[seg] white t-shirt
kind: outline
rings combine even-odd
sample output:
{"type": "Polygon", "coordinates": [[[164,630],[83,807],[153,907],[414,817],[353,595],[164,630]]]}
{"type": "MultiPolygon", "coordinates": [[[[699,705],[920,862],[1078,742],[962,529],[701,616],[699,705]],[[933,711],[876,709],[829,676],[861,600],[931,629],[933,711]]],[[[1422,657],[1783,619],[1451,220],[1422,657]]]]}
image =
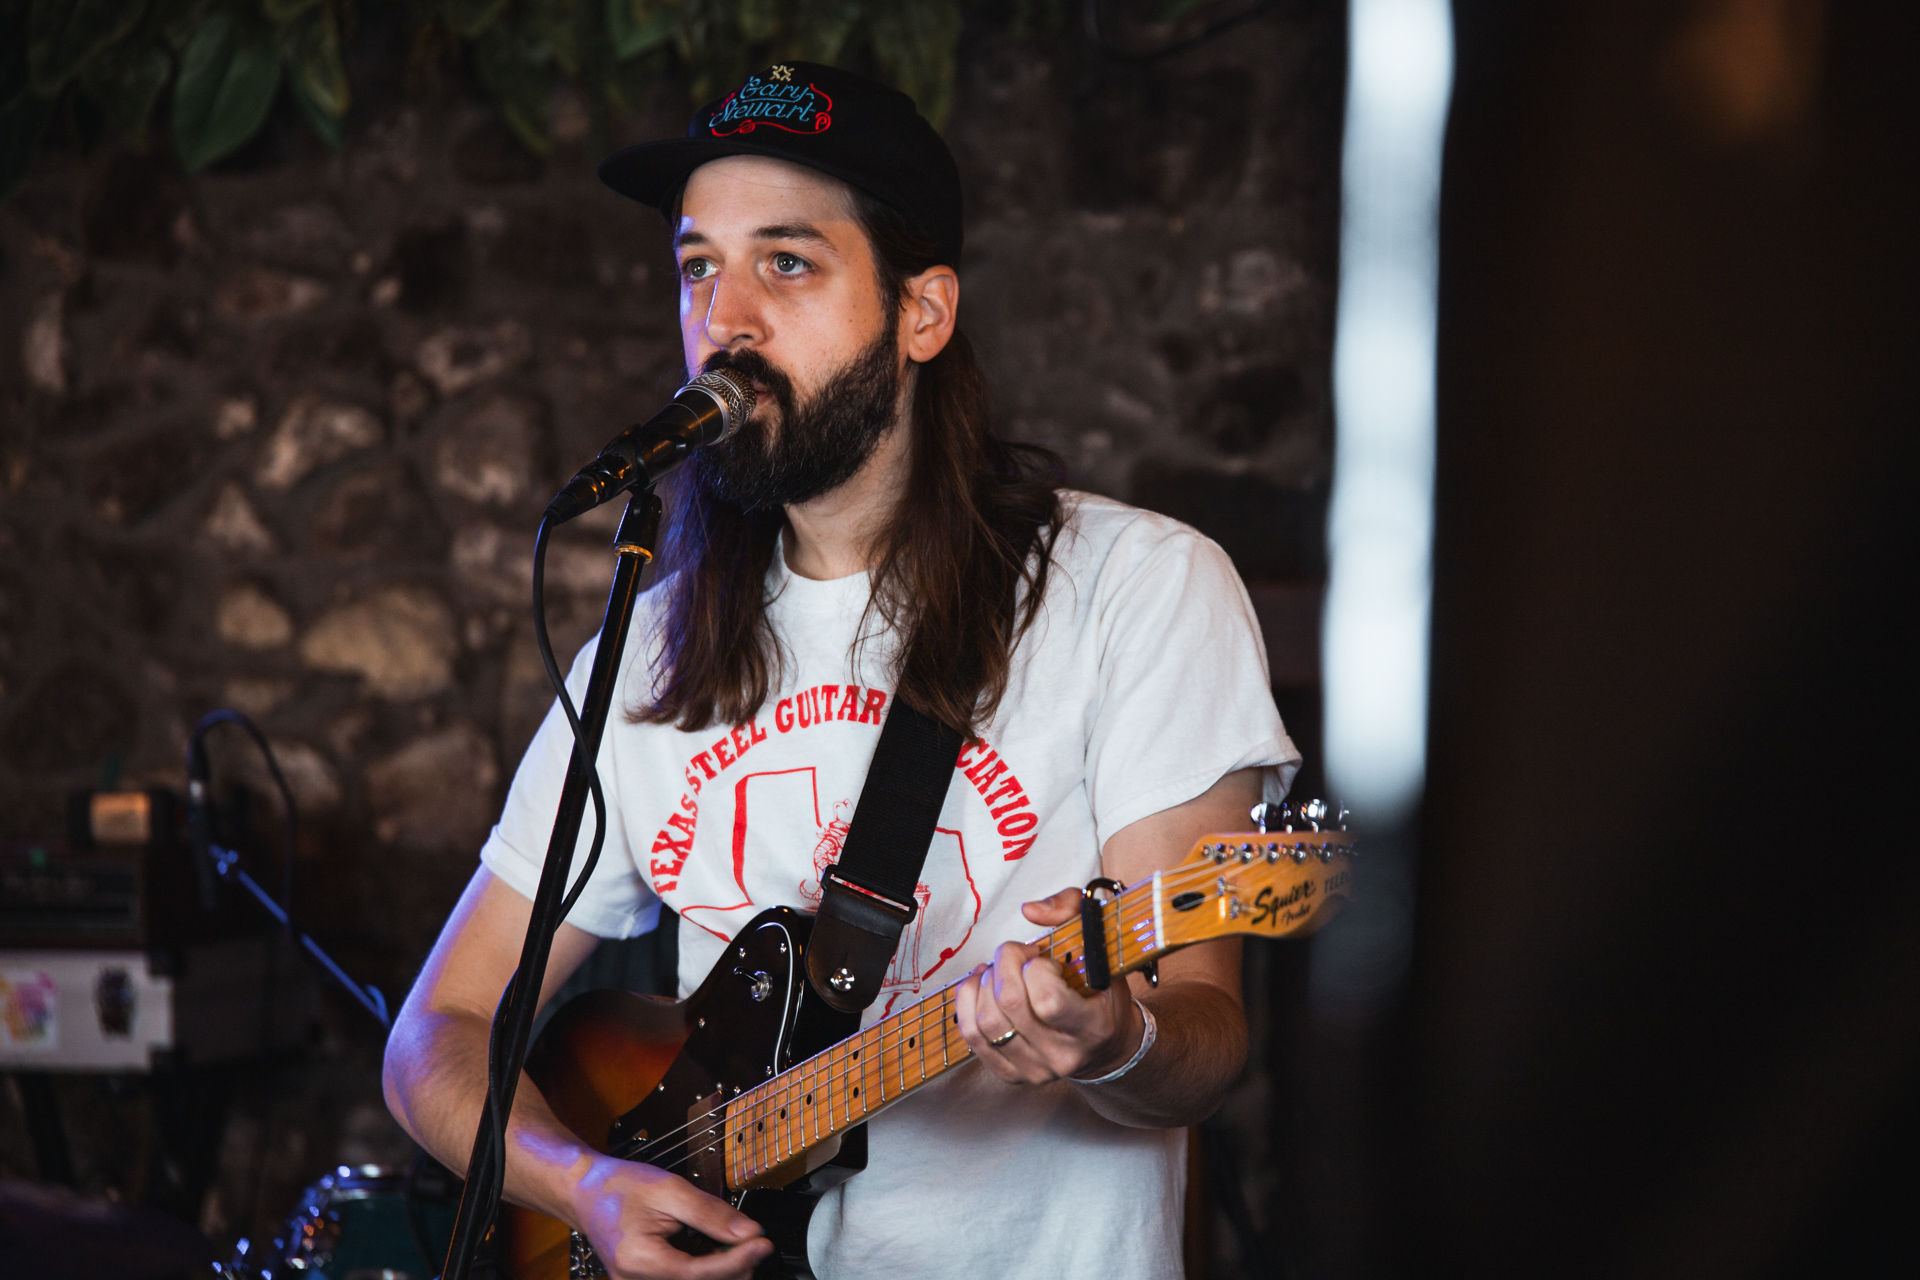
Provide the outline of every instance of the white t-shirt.
{"type": "MultiPolygon", "coordinates": [[[[1100,847],[1126,825],[1196,797],[1235,769],[1265,767],[1269,799],[1282,795],[1301,759],[1274,710],[1259,632],[1245,590],[1221,549],[1183,524],[1102,498],[1070,492],[1043,608],[1018,647],[1008,688],[979,745],[963,750],[916,893],[920,904],[866,1023],[938,990],[992,956],[999,943],[1037,936],[1019,906],[1100,875],[1100,847]]],[[[679,914],[679,985],[683,996],[698,987],[731,936],[771,905],[817,908],[820,870],[837,858],[891,697],[889,637],[854,644],[870,590],[867,574],[823,582],[792,575],[778,553],[770,572],[770,617],[786,657],[779,689],[748,725],[691,732],[628,721],[620,709],[643,704],[658,651],[659,592],[642,597],[598,764],[610,813],[602,860],[569,921],[601,937],[633,936],[653,928],[662,899],[679,914]]],[[[869,1123],[869,1168],[823,1198],[813,1218],[808,1252],[821,1277],[1037,1275],[1153,1280],[1180,1274],[1184,1131],[1119,1127],[1093,1113],[1072,1085],[1012,1086],[970,1065],[936,1081],[869,1123]]],[[[532,897],[570,754],[570,733],[556,707],[529,747],[481,860],[497,877],[532,897]]],[[[579,698],[593,657],[591,642],[575,662],[568,684],[579,698]]]]}

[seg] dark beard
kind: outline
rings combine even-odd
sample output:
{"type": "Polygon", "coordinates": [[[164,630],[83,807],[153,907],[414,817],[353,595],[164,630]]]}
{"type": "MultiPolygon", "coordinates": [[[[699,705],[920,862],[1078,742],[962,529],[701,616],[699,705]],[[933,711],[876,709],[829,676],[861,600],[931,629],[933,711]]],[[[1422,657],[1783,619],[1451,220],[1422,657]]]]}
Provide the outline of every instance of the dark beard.
{"type": "Polygon", "coordinates": [[[767,423],[750,420],[724,442],[697,452],[694,459],[694,480],[707,495],[748,511],[804,503],[845,484],[871,458],[884,434],[895,423],[902,379],[894,326],[883,323],[878,337],[830,378],[818,393],[799,403],[790,377],[754,350],[718,353],[703,364],[703,371],[725,368],[753,378],[766,388],[779,409],[778,434],[770,443],[767,423]]]}

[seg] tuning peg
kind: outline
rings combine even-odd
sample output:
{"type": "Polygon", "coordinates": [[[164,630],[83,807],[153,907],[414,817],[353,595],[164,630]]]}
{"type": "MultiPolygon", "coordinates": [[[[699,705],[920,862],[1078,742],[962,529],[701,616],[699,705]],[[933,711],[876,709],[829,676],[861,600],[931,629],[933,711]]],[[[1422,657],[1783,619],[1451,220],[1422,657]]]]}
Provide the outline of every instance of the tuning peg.
{"type": "Polygon", "coordinates": [[[1338,805],[1335,821],[1337,830],[1344,831],[1348,830],[1348,820],[1351,812],[1343,805],[1338,805]]]}
{"type": "Polygon", "coordinates": [[[1278,806],[1263,800],[1250,808],[1250,818],[1256,830],[1263,834],[1268,833],[1270,821],[1281,816],[1285,805],[1278,806]]]}
{"type": "Polygon", "coordinates": [[[1307,823],[1310,829],[1317,832],[1323,829],[1322,825],[1330,816],[1330,807],[1324,799],[1314,798],[1301,803],[1298,813],[1301,819],[1307,823]]]}

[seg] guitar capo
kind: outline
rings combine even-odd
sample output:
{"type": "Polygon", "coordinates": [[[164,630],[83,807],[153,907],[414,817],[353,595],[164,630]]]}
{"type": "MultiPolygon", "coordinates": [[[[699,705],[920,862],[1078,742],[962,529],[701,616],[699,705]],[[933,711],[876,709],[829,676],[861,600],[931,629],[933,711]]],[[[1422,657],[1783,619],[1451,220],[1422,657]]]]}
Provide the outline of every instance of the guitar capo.
{"type": "Polygon", "coordinates": [[[1080,909],[1082,932],[1083,962],[1088,989],[1104,992],[1111,984],[1111,970],[1105,935],[1103,913],[1104,902],[1093,895],[1104,890],[1117,899],[1125,887],[1110,878],[1098,877],[1089,881],[1083,891],[1080,909]]]}

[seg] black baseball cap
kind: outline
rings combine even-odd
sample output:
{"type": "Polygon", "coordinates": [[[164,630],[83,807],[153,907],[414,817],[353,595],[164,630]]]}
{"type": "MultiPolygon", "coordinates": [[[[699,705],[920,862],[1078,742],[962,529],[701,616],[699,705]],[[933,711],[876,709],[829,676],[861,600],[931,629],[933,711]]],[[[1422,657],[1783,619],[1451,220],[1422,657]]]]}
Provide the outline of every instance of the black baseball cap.
{"type": "Polygon", "coordinates": [[[666,213],[665,205],[696,167],[729,155],[764,155],[810,167],[850,184],[894,208],[946,251],[949,265],[957,265],[962,245],[962,199],[957,167],[948,147],[907,95],[847,71],[814,62],[777,63],[749,76],[741,87],[700,109],[683,138],[660,140],[623,149],[602,161],[597,174],[609,188],[666,213]]]}

